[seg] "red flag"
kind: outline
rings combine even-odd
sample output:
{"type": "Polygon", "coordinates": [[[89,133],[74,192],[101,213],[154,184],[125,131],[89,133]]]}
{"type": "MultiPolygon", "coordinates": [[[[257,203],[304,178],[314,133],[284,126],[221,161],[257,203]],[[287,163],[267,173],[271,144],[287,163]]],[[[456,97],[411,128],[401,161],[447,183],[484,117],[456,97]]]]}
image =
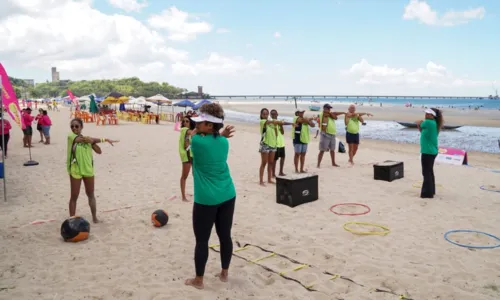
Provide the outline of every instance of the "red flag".
{"type": "Polygon", "coordinates": [[[67,90],[68,95],[72,101],[75,105],[75,109],[78,110],[80,109],[79,102],[78,103],[78,98],[74,96],[70,89],[67,90]]]}

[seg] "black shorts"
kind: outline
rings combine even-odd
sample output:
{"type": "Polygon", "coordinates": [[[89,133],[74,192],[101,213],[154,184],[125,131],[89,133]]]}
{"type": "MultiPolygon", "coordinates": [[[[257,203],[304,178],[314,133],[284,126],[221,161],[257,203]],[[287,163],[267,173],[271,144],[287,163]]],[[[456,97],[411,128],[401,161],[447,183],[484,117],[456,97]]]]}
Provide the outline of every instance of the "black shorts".
{"type": "Polygon", "coordinates": [[[24,128],[26,129],[23,129],[23,131],[24,135],[28,136],[32,136],[33,132],[32,127],[33,126],[29,125],[24,128]]]}
{"type": "Polygon", "coordinates": [[[359,133],[355,134],[354,134],[347,132],[346,133],[346,140],[347,144],[359,144],[359,133]]]}
{"type": "Polygon", "coordinates": [[[275,156],[274,156],[276,161],[277,160],[280,158],[285,158],[285,147],[278,147],[276,150],[275,156]]]}

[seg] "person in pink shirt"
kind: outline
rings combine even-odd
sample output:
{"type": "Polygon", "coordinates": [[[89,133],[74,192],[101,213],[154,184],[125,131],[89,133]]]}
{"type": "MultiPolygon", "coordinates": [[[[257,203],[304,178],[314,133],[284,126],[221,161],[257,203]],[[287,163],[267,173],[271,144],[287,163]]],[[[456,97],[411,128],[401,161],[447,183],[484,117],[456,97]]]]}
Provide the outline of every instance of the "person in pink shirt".
{"type": "Polygon", "coordinates": [[[35,118],[31,116],[31,108],[29,107],[24,110],[24,112],[22,116],[25,124],[25,129],[23,129],[24,137],[23,136],[23,141],[24,147],[33,147],[32,144],[32,136],[33,132],[32,127],[32,123],[34,119],[35,118]]]}
{"type": "Polygon", "coordinates": [[[39,123],[41,124],[42,128],[43,135],[45,136],[45,145],[49,145],[50,143],[50,132],[51,124],[52,126],[51,120],[46,110],[43,110],[41,119],[40,119],[39,123]]]}
{"type": "MultiPolygon", "coordinates": [[[[10,131],[12,127],[9,121],[5,119],[4,120],[3,114],[4,113],[0,112],[0,119],[3,124],[3,132],[1,132],[0,137],[0,150],[1,148],[4,153],[6,159],[7,157],[8,144],[10,137],[10,131]],[[4,140],[5,148],[4,150],[3,148],[3,144],[2,140],[4,140]]],[[[2,128],[2,124],[1,122],[0,124],[0,131],[2,128]]]]}
{"type": "Polygon", "coordinates": [[[43,115],[43,109],[40,108],[38,111],[39,111],[39,113],[35,118],[36,123],[37,121],[37,130],[39,133],[40,137],[41,141],[40,139],[39,143],[44,143],[44,138],[42,130],[42,126],[40,122],[41,119],[43,115]]]}

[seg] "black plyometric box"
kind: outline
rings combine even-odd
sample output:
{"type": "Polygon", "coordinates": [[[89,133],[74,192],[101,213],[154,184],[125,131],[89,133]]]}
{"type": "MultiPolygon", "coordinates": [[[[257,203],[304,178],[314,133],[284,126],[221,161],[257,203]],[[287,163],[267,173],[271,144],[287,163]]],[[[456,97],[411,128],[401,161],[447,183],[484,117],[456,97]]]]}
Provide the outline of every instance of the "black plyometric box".
{"type": "Polygon", "coordinates": [[[276,178],[276,199],[277,203],[293,207],[306,203],[314,201],[318,199],[318,175],[306,174],[294,174],[294,175],[279,177],[276,178]]]}
{"type": "Polygon", "coordinates": [[[394,180],[399,179],[404,177],[404,166],[403,162],[391,161],[389,160],[382,163],[378,163],[373,165],[374,169],[374,180],[382,180],[390,182],[394,180]]]}

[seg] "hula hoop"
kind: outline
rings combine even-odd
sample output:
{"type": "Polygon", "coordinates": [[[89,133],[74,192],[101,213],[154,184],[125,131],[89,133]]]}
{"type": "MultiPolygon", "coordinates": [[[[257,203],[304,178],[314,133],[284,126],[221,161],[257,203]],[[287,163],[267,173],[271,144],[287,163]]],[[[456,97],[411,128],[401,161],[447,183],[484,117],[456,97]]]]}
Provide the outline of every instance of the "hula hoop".
{"type": "Polygon", "coordinates": [[[490,185],[484,185],[479,187],[481,188],[479,189],[492,192],[499,192],[500,194],[500,189],[497,190],[493,189],[497,187],[496,186],[490,185]]]}
{"type": "MultiPolygon", "coordinates": [[[[422,183],[416,183],[412,184],[412,187],[417,188],[422,188],[422,183]]],[[[441,187],[439,188],[443,187],[441,184],[437,184],[434,186],[439,187],[441,187]]]]}
{"type": "Polygon", "coordinates": [[[455,245],[466,248],[479,249],[488,249],[499,248],[500,246],[500,238],[491,234],[479,231],[473,230],[451,230],[447,232],[444,235],[445,240],[455,245]],[[498,245],[488,246],[480,246],[466,245],[462,244],[452,241],[447,236],[451,233],[476,233],[484,235],[492,238],[498,241],[498,245]]]}
{"type": "Polygon", "coordinates": [[[368,214],[371,210],[367,205],[358,203],[338,203],[340,204],[336,204],[330,207],[330,211],[335,214],[338,215],[352,216],[356,216],[368,214]],[[359,213],[341,213],[334,211],[334,208],[338,206],[361,206],[367,209],[366,211],[359,213]]]}
{"type": "Polygon", "coordinates": [[[363,235],[384,235],[384,236],[390,233],[390,229],[387,227],[381,225],[369,223],[361,222],[348,222],[343,225],[343,227],[345,230],[354,234],[363,235]],[[381,232],[359,231],[348,228],[348,225],[352,225],[364,225],[368,226],[377,227],[382,229],[385,230],[381,232]]]}

